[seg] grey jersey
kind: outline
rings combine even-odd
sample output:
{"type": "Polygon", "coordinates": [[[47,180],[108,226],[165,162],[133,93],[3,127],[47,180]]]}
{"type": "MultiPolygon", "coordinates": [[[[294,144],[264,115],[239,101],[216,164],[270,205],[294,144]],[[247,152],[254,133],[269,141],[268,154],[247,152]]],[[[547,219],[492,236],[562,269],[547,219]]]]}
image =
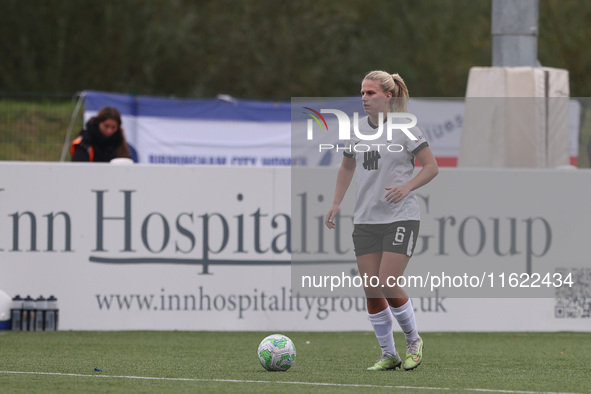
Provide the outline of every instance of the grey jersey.
{"type": "MultiPolygon", "coordinates": [[[[343,152],[345,156],[354,158],[356,162],[357,199],[354,211],[354,224],[383,224],[406,220],[420,220],[420,212],[417,198],[414,191],[401,201],[397,203],[391,203],[386,200],[385,196],[387,192],[386,187],[402,185],[413,177],[415,154],[428,145],[426,139],[416,126],[408,130],[417,138],[413,140],[399,129],[392,130],[392,140],[387,140],[386,124],[384,124],[382,136],[375,140],[361,140],[352,133],[352,138],[348,149],[343,152]]],[[[367,116],[359,120],[359,133],[366,135],[375,135],[378,127],[371,125],[367,116]]]]}

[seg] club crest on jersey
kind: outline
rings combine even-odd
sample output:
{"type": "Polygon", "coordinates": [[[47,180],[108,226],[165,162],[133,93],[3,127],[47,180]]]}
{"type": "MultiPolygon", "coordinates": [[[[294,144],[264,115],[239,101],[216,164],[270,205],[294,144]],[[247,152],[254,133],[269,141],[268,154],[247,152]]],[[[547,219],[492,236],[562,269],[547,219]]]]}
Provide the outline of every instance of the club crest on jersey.
{"type": "Polygon", "coordinates": [[[363,168],[367,170],[378,170],[378,162],[381,157],[381,156],[378,151],[373,150],[368,152],[364,152],[364,157],[363,168]]]}

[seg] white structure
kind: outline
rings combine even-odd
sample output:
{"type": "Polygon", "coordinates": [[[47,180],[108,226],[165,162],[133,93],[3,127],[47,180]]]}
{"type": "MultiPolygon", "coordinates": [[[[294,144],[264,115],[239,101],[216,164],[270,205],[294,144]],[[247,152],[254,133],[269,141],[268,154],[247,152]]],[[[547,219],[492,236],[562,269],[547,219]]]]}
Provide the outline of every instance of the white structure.
{"type": "Polygon", "coordinates": [[[465,112],[458,161],[458,167],[475,167],[552,168],[569,165],[569,94],[568,71],[560,69],[544,67],[473,67],[470,71],[466,96],[465,112]]]}

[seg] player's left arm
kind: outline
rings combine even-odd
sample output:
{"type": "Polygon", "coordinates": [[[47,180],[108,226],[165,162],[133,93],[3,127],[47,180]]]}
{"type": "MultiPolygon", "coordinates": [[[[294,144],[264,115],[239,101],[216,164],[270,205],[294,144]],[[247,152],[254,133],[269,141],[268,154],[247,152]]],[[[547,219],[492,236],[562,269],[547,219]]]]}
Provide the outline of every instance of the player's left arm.
{"type": "Polygon", "coordinates": [[[386,187],[387,192],[385,197],[387,201],[397,203],[406,197],[410,192],[419,188],[431,181],[438,173],[438,167],[437,162],[429,146],[426,146],[415,153],[415,157],[422,166],[422,168],[416,176],[403,185],[397,186],[386,187]]]}

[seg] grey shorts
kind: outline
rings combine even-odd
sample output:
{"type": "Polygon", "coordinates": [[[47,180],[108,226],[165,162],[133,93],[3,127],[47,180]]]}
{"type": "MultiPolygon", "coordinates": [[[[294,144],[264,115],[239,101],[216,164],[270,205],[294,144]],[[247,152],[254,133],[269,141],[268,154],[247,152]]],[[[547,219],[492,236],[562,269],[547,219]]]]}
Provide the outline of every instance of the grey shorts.
{"type": "Polygon", "coordinates": [[[408,221],[400,221],[387,224],[354,224],[353,241],[356,256],[382,251],[397,253],[406,255],[412,257],[418,236],[420,221],[414,220],[408,221]]]}

